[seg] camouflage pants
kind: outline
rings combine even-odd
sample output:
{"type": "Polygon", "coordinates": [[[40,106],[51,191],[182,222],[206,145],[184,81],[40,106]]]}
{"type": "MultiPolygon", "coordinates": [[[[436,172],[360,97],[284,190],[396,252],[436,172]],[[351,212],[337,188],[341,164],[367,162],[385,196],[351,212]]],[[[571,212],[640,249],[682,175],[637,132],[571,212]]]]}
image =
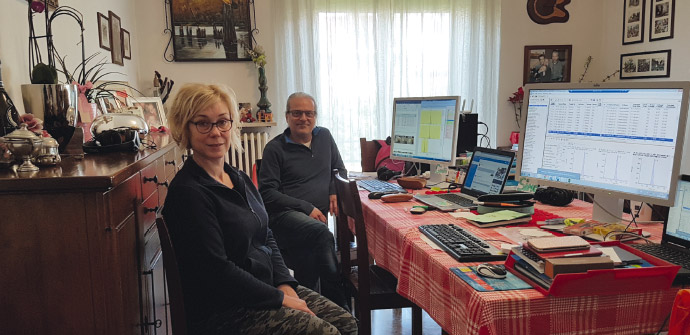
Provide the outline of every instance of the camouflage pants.
{"type": "Polygon", "coordinates": [[[358,331],[356,321],[352,315],[323,296],[305,287],[298,286],[296,292],[301,299],[305,300],[309,309],[317,315],[315,316],[292,308],[282,307],[278,309],[258,310],[243,308],[234,309],[213,315],[202,325],[197,325],[194,333],[226,335],[231,334],[254,335],[260,334],[281,335],[295,335],[299,334],[312,335],[356,335],[358,331]]]}

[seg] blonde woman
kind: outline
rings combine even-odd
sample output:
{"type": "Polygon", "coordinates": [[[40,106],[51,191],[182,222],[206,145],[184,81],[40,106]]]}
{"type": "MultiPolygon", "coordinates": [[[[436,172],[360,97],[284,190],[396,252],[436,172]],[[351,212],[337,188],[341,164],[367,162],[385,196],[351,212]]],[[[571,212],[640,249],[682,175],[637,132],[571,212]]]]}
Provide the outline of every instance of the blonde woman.
{"type": "Polygon", "coordinates": [[[237,103],[231,93],[218,85],[190,84],[180,89],[168,114],[168,119],[172,136],[181,147],[193,150],[193,154],[185,163],[170,185],[163,211],[163,215],[169,228],[181,274],[186,314],[190,333],[207,334],[357,334],[356,320],[347,312],[319,294],[301,286],[288,272],[268,224],[268,217],[261,196],[247,175],[224,163],[224,156],[231,147],[239,144],[237,103]]]}

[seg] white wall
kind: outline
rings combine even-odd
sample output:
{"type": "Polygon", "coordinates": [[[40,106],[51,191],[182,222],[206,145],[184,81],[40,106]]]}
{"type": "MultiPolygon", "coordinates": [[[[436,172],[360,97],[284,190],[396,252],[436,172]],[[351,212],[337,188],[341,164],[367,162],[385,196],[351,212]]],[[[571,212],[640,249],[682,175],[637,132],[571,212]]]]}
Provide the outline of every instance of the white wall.
{"type": "MultiPolygon", "coordinates": [[[[0,61],[2,61],[2,73],[5,86],[10,96],[20,112],[24,113],[20,85],[30,83],[28,49],[28,27],[27,4],[26,0],[0,0],[0,61]]],[[[121,0],[117,1],[95,0],[59,0],[60,5],[73,7],[83,14],[84,28],[84,34],[86,57],[97,52],[101,53],[97,58],[107,57],[110,62],[110,52],[99,47],[97,20],[97,11],[107,16],[109,9],[121,18],[123,28],[129,31],[131,35],[132,53],[132,60],[124,60],[124,66],[114,65],[108,65],[111,71],[121,72],[122,75],[113,75],[105,79],[114,80],[126,80],[132,83],[138,82],[138,63],[143,55],[138,48],[134,47],[138,40],[134,17],[136,0],[121,0]]],[[[80,31],[76,22],[70,18],[60,17],[53,21],[53,29],[54,41],[57,51],[63,56],[67,57],[68,69],[72,70],[81,61],[80,31]]],[[[34,16],[34,24],[37,35],[43,35],[45,31],[45,21],[42,13],[34,16]]],[[[43,61],[47,62],[45,51],[45,41],[41,40],[38,44],[43,47],[43,61]]],[[[58,77],[61,82],[65,78],[60,73],[58,77]]]]}
{"type": "MultiPolygon", "coordinates": [[[[523,84],[524,45],[572,45],[571,82],[577,82],[582,73],[586,58],[591,55],[594,59],[591,64],[585,81],[600,81],[602,74],[608,71],[613,72],[617,67],[609,69],[608,65],[601,60],[602,22],[606,16],[602,14],[604,4],[615,3],[620,5],[621,0],[581,0],[573,1],[565,7],[571,15],[567,23],[555,23],[544,25],[537,24],[530,19],[526,10],[526,1],[502,0],[501,17],[501,47],[499,79],[497,129],[497,146],[510,145],[509,136],[512,131],[519,131],[518,127],[514,119],[513,105],[506,100],[523,84]]],[[[619,31],[616,36],[621,36],[619,31]]]]}

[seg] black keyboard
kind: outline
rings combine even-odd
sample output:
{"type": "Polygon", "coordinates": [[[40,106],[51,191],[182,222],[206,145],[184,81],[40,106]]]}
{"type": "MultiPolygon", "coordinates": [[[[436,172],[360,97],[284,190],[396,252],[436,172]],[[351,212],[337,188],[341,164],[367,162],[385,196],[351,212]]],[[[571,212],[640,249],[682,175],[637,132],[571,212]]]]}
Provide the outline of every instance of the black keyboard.
{"type": "Polygon", "coordinates": [[[474,201],[454,193],[443,193],[441,194],[436,194],[436,197],[440,198],[444,200],[448,201],[463,207],[471,207],[475,206],[474,201]]]}
{"type": "Polygon", "coordinates": [[[406,190],[397,184],[387,182],[375,179],[368,179],[364,180],[358,180],[357,185],[363,188],[370,192],[393,192],[391,191],[406,193],[406,190]]]}
{"type": "Polygon", "coordinates": [[[484,241],[459,226],[452,224],[441,224],[437,225],[423,225],[419,227],[420,231],[455,259],[461,262],[471,262],[504,260],[508,257],[497,249],[491,246],[484,241]]]}
{"type": "Polygon", "coordinates": [[[690,269],[690,258],[688,254],[664,245],[662,244],[630,244],[629,246],[661,259],[673,264],[679,265],[687,269],[690,269]]]}

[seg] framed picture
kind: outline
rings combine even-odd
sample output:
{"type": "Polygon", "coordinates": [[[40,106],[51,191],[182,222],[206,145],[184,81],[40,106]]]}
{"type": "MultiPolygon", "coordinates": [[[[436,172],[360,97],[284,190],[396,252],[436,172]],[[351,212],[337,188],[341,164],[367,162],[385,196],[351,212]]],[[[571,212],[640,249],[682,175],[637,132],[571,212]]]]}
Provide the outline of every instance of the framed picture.
{"type": "Polygon", "coordinates": [[[99,32],[99,43],[100,47],[104,49],[109,51],[111,50],[110,29],[110,23],[109,19],[105,15],[101,13],[97,13],[98,24],[99,32]]]}
{"type": "Polygon", "coordinates": [[[143,116],[145,120],[149,127],[153,127],[158,128],[162,126],[168,127],[167,120],[165,112],[162,101],[159,97],[141,97],[137,98],[127,98],[128,106],[136,106],[140,107],[143,111],[143,116]]]}
{"type": "Polygon", "coordinates": [[[542,45],[538,46],[525,46],[524,53],[523,85],[529,83],[570,82],[571,71],[572,45],[542,45]]]}
{"type": "MultiPolygon", "coordinates": [[[[623,23],[622,44],[624,45],[643,42],[644,38],[645,7],[645,0],[623,0],[624,4],[623,19],[623,23]]],[[[652,2],[659,0],[650,0],[652,2]]]]}
{"type": "Polygon", "coordinates": [[[671,49],[667,50],[661,50],[657,51],[622,54],[620,60],[620,78],[623,79],[646,78],[657,78],[670,77],[671,55],[671,49]]]}
{"type": "Polygon", "coordinates": [[[228,61],[251,60],[250,56],[245,52],[242,43],[252,48],[251,33],[250,0],[225,1],[211,0],[170,0],[171,16],[173,35],[174,57],[175,61],[228,61]]]}
{"type": "Polygon", "coordinates": [[[121,29],[121,39],[123,47],[123,58],[126,59],[130,59],[131,61],[131,49],[130,38],[130,34],[127,30],[123,29],[121,29]]]}
{"type": "Polygon", "coordinates": [[[674,26],[675,0],[654,0],[649,2],[651,2],[651,6],[650,35],[650,41],[654,41],[659,40],[673,38],[674,26]]]}
{"type": "Polygon", "coordinates": [[[123,58],[123,50],[121,36],[122,38],[121,29],[121,21],[120,17],[115,14],[111,11],[109,11],[109,18],[110,26],[109,24],[111,47],[111,56],[113,64],[124,65],[123,58]]]}
{"type": "Polygon", "coordinates": [[[100,108],[102,113],[104,114],[113,113],[117,113],[120,108],[121,110],[122,104],[114,97],[109,97],[100,97],[96,99],[99,107],[100,108]]]}

